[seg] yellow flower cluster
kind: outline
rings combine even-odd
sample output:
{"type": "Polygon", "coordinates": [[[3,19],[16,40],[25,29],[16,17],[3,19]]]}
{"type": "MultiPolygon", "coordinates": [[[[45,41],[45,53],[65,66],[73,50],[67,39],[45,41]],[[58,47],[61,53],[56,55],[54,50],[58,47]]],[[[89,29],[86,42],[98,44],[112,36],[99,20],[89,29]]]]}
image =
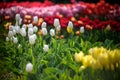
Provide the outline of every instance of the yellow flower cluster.
{"type": "Polygon", "coordinates": [[[83,55],[85,54],[81,51],[80,53],[75,53],[74,58],[75,56],[75,61],[80,62],[82,62],[82,67],[81,65],[80,70],[82,70],[88,67],[90,67],[94,69],[99,69],[114,70],[115,68],[119,68],[120,66],[120,50],[118,49],[111,50],[107,50],[107,49],[102,47],[98,48],[99,47],[95,47],[90,49],[89,48],[88,55],[83,55]]]}

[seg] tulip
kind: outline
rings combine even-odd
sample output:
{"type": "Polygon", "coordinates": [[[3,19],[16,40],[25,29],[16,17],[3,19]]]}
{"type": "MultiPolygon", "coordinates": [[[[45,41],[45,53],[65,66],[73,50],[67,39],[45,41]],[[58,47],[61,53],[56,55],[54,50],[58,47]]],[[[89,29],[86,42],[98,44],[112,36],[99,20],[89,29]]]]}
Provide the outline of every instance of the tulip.
{"type": "Polygon", "coordinates": [[[13,37],[13,43],[15,43],[15,45],[18,41],[17,37],[13,37]]]}
{"type": "Polygon", "coordinates": [[[21,46],[21,45],[20,43],[18,46],[18,50],[21,46]]]}
{"type": "Polygon", "coordinates": [[[59,19],[55,18],[54,21],[53,25],[56,27],[60,25],[60,23],[59,19]]]}
{"type": "Polygon", "coordinates": [[[16,18],[15,16],[16,21],[19,21],[20,19],[20,14],[16,14],[16,18]]]}
{"type": "Polygon", "coordinates": [[[32,63],[28,63],[26,66],[26,70],[27,72],[31,72],[33,69],[33,67],[32,63]]]}
{"type": "Polygon", "coordinates": [[[41,28],[46,28],[47,25],[46,22],[44,22],[41,24],[41,28]]]}
{"type": "Polygon", "coordinates": [[[61,30],[61,26],[60,25],[56,27],[56,31],[60,31],[61,30]]]}
{"type": "Polygon", "coordinates": [[[38,16],[34,16],[33,18],[33,22],[37,23],[38,21],[38,16]]]}
{"type": "Polygon", "coordinates": [[[32,35],[34,33],[33,28],[28,28],[28,35],[32,35]]]}
{"type": "Polygon", "coordinates": [[[51,36],[55,36],[55,30],[54,29],[50,29],[50,34],[51,36]]]}
{"type": "Polygon", "coordinates": [[[47,35],[47,29],[46,28],[42,28],[42,33],[43,35],[47,35]]]}
{"type": "Polygon", "coordinates": [[[35,44],[36,36],[34,35],[30,35],[29,38],[29,42],[32,46],[33,45],[35,44]]]}
{"type": "Polygon", "coordinates": [[[13,33],[13,35],[16,35],[16,30],[14,28],[13,33]]]}
{"type": "Polygon", "coordinates": [[[28,28],[33,28],[33,24],[32,23],[28,25],[28,28]]]}
{"type": "Polygon", "coordinates": [[[20,30],[20,34],[24,37],[26,36],[26,32],[25,28],[21,28],[20,30]]]}
{"type": "Polygon", "coordinates": [[[84,27],[80,27],[80,33],[84,33],[85,29],[84,31],[84,27]]]}
{"type": "Polygon", "coordinates": [[[20,18],[18,24],[21,25],[22,23],[22,18],[20,18]]]}
{"type": "Polygon", "coordinates": [[[12,25],[9,26],[9,31],[12,31],[14,26],[12,25]]]}
{"type": "Polygon", "coordinates": [[[20,26],[15,26],[16,33],[19,33],[20,31],[20,26]]]}
{"type": "Polygon", "coordinates": [[[6,41],[9,41],[9,39],[10,38],[6,37],[6,41]]]}
{"type": "Polygon", "coordinates": [[[48,45],[44,45],[43,49],[46,53],[49,49],[49,46],[48,45]]]}
{"type": "Polygon", "coordinates": [[[38,27],[36,26],[34,26],[33,29],[34,32],[37,32],[38,31],[38,27]]]}
{"type": "Polygon", "coordinates": [[[24,23],[22,26],[22,29],[23,27],[26,31],[26,27],[27,27],[24,23]]]}
{"type": "Polygon", "coordinates": [[[72,29],[73,28],[73,24],[70,20],[68,23],[68,27],[72,29]]]}
{"type": "Polygon", "coordinates": [[[13,31],[9,31],[8,33],[8,37],[11,38],[12,38],[14,34],[13,35],[13,31]]]}

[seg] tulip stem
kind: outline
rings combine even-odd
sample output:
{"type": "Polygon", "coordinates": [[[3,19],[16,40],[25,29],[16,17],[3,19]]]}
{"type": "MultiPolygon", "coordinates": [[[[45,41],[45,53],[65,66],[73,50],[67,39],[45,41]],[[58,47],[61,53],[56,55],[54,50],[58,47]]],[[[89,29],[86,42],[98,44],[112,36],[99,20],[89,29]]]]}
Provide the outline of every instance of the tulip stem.
{"type": "MultiPolygon", "coordinates": [[[[30,54],[31,54],[33,67],[35,66],[35,61],[33,53],[33,47],[31,45],[30,54]]],[[[33,68],[33,70],[34,70],[34,69],[33,68]]]]}

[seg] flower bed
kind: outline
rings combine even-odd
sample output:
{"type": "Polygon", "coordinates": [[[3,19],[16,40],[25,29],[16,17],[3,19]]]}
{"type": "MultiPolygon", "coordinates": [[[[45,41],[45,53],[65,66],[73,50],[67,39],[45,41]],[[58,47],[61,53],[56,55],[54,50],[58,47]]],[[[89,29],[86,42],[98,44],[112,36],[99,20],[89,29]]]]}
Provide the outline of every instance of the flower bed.
{"type": "MultiPolygon", "coordinates": [[[[115,15],[113,16],[114,18],[104,19],[97,18],[93,17],[91,19],[91,14],[86,13],[87,10],[92,8],[93,9],[92,14],[94,11],[94,7],[97,7],[102,4],[102,5],[107,3],[101,2],[97,5],[85,3],[80,3],[80,5],[85,6],[83,10],[86,14],[83,15],[83,13],[79,13],[79,16],[71,15],[73,16],[66,16],[63,14],[47,16],[45,14],[44,16],[38,15],[29,14],[18,14],[14,13],[13,17],[8,17],[11,15],[7,15],[1,16],[1,21],[0,28],[1,32],[2,32],[0,37],[2,42],[0,44],[1,44],[0,49],[1,52],[0,57],[1,57],[0,64],[1,62],[0,71],[1,69],[0,75],[0,79],[3,80],[38,80],[62,80],[60,79],[69,80],[119,80],[120,78],[119,74],[120,72],[120,35],[120,25],[119,21],[114,19],[115,17],[115,15]]],[[[75,5],[69,4],[68,8],[75,6],[77,5],[75,5]]],[[[51,3],[50,6],[54,7],[57,6],[51,3]]],[[[3,12],[12,8],[7,8],[3,10],[3,12]]],[[[60,6],[61,5],[57,5],[61,8],[65,5],[60,6]]],[[[107,15],[102,15],[99,17],[103,17],[107,15]]],[[[98,10],[98,13],[102,14],[104,13],[100,13],[98,10]]],[[[95,15],[99,16],[99,15],[95,13],[95,15]]],[[[18,7],[14,7],[15,9],[18,7]]],[[[113,9],[116,10],[117,8],[113,9]]],[[[81,6],[78,7],[81,8],[81,6]]],[[[74,12],[73,10],[72,13],[74,12]]]]}

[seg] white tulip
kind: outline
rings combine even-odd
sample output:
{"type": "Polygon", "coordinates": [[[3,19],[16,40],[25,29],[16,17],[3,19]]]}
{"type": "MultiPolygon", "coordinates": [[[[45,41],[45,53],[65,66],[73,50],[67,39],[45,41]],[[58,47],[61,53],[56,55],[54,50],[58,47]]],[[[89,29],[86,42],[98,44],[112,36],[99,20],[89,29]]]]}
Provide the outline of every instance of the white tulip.
{"type": "Polygon", "coordinates": [[[32,35],[34,32],[33,33],[33,28],[28,28],[28,35],[32,35]]]}
{"type": "Polygon", "coordinates": [[[15,26],[16,33],[19,33],[20,31],[20,26],[15,26]]]}
{"type": "Polygon", "coordinates": [[[30,35],[29,38],[29,43],[32,45],[36,44],[35,43],[35,39],[36,41],[35,36],[36,35],[30,35]]]}
{"type": "Polygon", "coordinates": [[[13,35],[13,31],[9,31],[8,33],[8,37],[11,38],[12,38],[14,34],[13,35]]]}
{"type": "Polygon", "coordinates": [[[50,34],[51,36],[55,36],[55,30],[54,29],[50,29],[50,34]]]}
{"type": "Polygon", "coordinates": [[[33,24],[32,23],[28,25],[28,28],[33,28],[33,24]]]}
{"type": "Polygon", "coordinates": [[[9,39],[10,38],[6,37],[6,41],[9,41],[9,39]]]}
{"type": "Polygon", "coordinates": [[[33,22],[37,23],[38,21],[38,16],[34,16],[33,18],[33,22]]]}
{"type": "Polygon", "coordinates": [[[69,28],[73,28],[73,24],[70,20],[68,23],[68,26],[69,28]]]}
{"type": "Polygon", "coordinates": [[[20,30],[20,34],[24,37],[26,36],[26,32],[25,28],[21,28],[20,30]]]}
{"type": "Polygon", "coordinates": [[[59,19],[55,18],[54,21],[53,25],[56,27],[60,25],[59,19]]]}
{"type": "Polygon", "coordinates": [[[25,31],[27,27],[25,23],[24,25],[23,23],[22,28],[25,28],[25,31]]]}
{"type": "Polygon", "coordinates": [[[9,26],[9,31],[12,31],[14,26],[12,25],[9,26]]]}
{"type": "Polygon", "coordinates": [[[37,32],[38,31],[38,27],[36,26],[34,26],[33,29],[34,32],[37,32]]]}
{"type": "Polygon", "coordinates": [[[47,25],[46,22],[44,22],[41,24],[41,28],[46,28],[47,25]]]}
{"type": "Polygon", "coordinates": [[[20,17],[20,14],[16,14],[16,18],[15,16],[16,21],[19,21],[20,17]]]}
{"type": "Polygon", "coordinates": [[[16,43],[14,44],[18,43],[18,41],[17,37],[13,37],[13,43],[16,43]]]}
{"type": "Polygon", "coordinates": [[[26,66],[26,70],[27,72],[31,72],[33,68],[33,67],[32,63],[28,63],[26,66]]]}
{"type": "Polygon", "coordinates": [[[43,35],[47,35],[47,29],[46,28],[42,28],[42,31],[43,35]]]}
{"type": "Polygon", "coordinates": [[[21,46],[21,45],[20,43],[18,46],[18,50],[21,46]]]}
{"type": "Polygon", "coordinates": [[[21,25],[22,23],[22,18],[20,18],[18,24],[21,25]]]}
{"type": "Polygon", "coordinates": [[[43,49],[46,53],[49,49],[49,46],[48,45],[44,45],[43,49]]]}
{"type": "Polygon", "coordinates": [[[16,35],[16,30],[14,28],[13,33],[13,35],[16,35]]]}
{"type": "Polygon", "coordinates": [[[85,29],[84,31],[84,27],[80,27],[80,33],[84,33],[85,29]]]}
{"type": "Polygon", "coordinates": [[[59,31],[61,30],[61,26],[60,25],[56,27],[56,30],[59,31]]]}
{"type": "Polygon", "coordinates": [[[35,41],[37,38],[36,34],[33,34],[35,41]]]}

